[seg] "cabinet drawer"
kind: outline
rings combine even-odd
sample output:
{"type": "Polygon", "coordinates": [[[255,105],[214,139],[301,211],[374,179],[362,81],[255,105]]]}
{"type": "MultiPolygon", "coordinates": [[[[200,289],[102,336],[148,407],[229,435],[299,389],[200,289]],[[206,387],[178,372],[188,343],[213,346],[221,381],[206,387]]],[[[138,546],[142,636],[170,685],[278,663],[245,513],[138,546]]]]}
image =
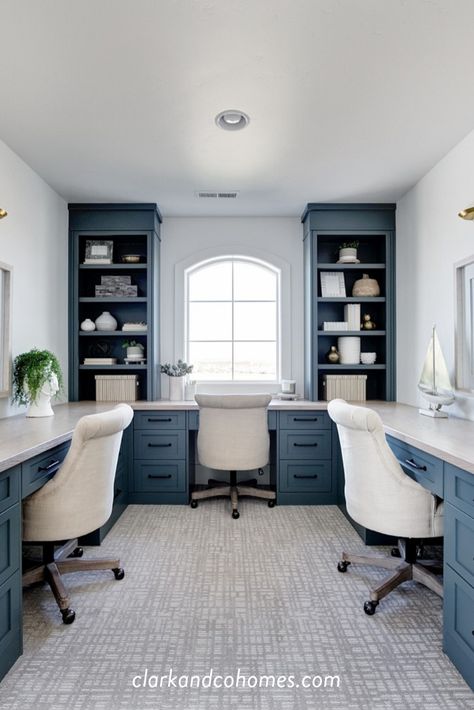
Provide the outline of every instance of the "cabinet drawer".
{"type": "Polygon", "coordinates": [[[446,562],[462,576],[469,584],[474,586],[474,519],[446,502],[444,507],[445,527],[445,556],[446,562]]]}
{"type": "Polygon", "coordinates": [[[0,515],[0,585],[10,577],[20,566],[20,560],[21,538],[20,528],[21,518],[20,505],[17,504],[0,515]]]}
{"type": "Polygon", "coordinates": [[[185,461],[175,461],[166,463],[162,462],[157,463],[149,461],[135,461],[134,466],[134,490],[139,492],[164,491],[182,492],[186,491],[186,466],[185,461]]]}
{"type": "Polygon", "coordinates": [[[8,669],[12,664],[8,656],[9,645],[17,641],[17,645],[21,646],[21,583],[20,572],[18,571],[0,586],[0,673],[3,669],[3,663],[8,669]]]}
{"type": "Polygon", "coordinates": [[[168,430],[185,429],[186,425],[186,412],[176,412],[170,411],[166,412],[158,411],[149,411],[145,412],[135,412],[134,419],[134,426],[135,430],[141,429],[154,430],[168,430]]]}
{"type": "Polygon", "coordinates": [[[20,501],[20,476],[21,472],[20,465],[0,473],[0,513],[20,501]]]}
{"type": "Polygon", "coordinates": [[[68,442],[37,456],[22,464],[22,496],[23,498],[31,494],[43,485],[57,472],[69,449],[70,442],[68,442]]]}
{"type": "Polygon", "coordinates": [[[147,431],[143,430],[134,432],[134,459],[153,459],[157,460],[184,459],[186,456],[186,433],[184,430],[180,431],[170,431],[159,434],[152,431],[147,431]]]}
{"type": "Polygon", "coordinates": [[[443,626],[444,638],[444,650],[461,672],[465,680],[474,688],[474,589],[469,585],[457,574],[446,565],[444,575],[444,622],[443,626]]]}
{"type": "Polygon", "coordinates": [[[317,491],[320,492],[330,492],[332,484],[331,469],[331,461],[323,461],[319,462],[304,460],[296,462],[290,461],[281,461],[279,472],[279,490],[287,492],[317,491]]]}
{"type": "Polygon", "coordinates": [[[474,474],[468,472],[458,468],[450,464],[445,464],[445,494],[446,500],[462,510],[469,515],[474,517],[474,474]]]}
{"type": "Polygon", "coordinates": [[[279,411],[279,429],[303,429],[307,430],[318,429],[331,429],[331,424],[330,419],[326,412],[317,411],[295,411],[287,412],[279,411]]]}
{"type": "Polygon", "coordinates": [[[443,461],[431,455],[391,437],[387,435],[387,440],[394,454],[405,472],[413,479],[432,492],[442,498],[443,496],[443,461]]]}
{"type": "Polygon", "coordinates": [[[300,433],[289,431],[280,431],[280,459],[295,459],[331,459],[331,430],[325,431],[319,431],[300,433]]]}

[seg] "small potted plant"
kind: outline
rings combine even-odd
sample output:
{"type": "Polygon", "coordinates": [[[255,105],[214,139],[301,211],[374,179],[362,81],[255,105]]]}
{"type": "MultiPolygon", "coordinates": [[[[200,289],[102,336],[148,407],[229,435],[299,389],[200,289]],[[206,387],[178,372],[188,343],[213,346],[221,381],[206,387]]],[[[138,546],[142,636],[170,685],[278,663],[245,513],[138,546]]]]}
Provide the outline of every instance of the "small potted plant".
{"type": "Polygon", "coordinates": [[[359,245],[359,241],[349,241],[345,242],[339,246],[339,258],[338,263],[359,263],[357,256],[357,250],[359,245]]]}
{"type": "Polygon", "coordinates": [[[172,365],[169,363],[162,364],[160,368],[160,372],[169,376],[169,399],[172,401],[180,401],[184,399],[185,381],[185,376],[193,371],[193,365],[189,365],[185,362],[179,359],[176,365],[172,365]]]}
{"type": "Polygon", "coordinates": [[[123,341],[122,348],[126,349],[126,358],[132,360],[139,360],[144,358],[144,345],[135,340],[129,341],[123,341]]]}
{"type": "Polygon", "coordinates": [[[51,398],[61,391],[63,384],[63,378],[61,368],[57,357],[49,351],[35,348],[28,352],[20,354],[15,359],[13,365],[13,389],[12,402],[21,405],[30,405],[26,417],[43,417],[55,415],[51,405],[51,398]]]}

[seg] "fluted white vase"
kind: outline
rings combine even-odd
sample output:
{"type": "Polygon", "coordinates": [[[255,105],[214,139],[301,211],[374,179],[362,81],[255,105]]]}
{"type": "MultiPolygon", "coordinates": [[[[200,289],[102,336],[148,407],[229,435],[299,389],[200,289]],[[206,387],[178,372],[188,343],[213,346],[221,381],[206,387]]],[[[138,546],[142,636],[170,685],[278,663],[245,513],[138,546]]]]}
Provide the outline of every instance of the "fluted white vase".
{"type": "Polygon", "coordinates": [[[183,376],[178,377],[168,376],[169,384],[169,397],[170,401],[183,401],[185,392],[185,377],[183,376]]]}
{"type": "Polygon", "coordinates": [[[115,331],[118,325],[117,321],[109,312],[105,311],[96,319],[95,324],[98,331],[115,331]]]}

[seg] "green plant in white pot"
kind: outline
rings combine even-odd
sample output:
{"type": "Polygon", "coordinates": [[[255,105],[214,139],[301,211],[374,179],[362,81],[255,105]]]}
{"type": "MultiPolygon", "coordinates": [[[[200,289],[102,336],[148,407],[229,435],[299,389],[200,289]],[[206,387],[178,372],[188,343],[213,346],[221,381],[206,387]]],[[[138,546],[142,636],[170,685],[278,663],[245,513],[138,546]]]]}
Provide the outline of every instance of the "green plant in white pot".
{"type": "Polygon", "coordinates": [[[135,340],[126,341],[122,344],[122,348],[126,349],[126,355],[127,359],[134,360],[143,359],[144,355],[144,345],[139,342],[135,340]]]}
{"type": "Polygon", "coordinates": [[[176,365],[172,365],[169,363],[162,364],[160,369],[161,373],[168,375],[169,381],[169,399],[172,401],[179,401],[184,400],[185,386],[185,376],[193,371],[193,365],[189,365],[185,362],[179,359],[176,365]]]}
{"type": "Polygon", "coordinates": [[[13,389],[12,402],[21,405],[30,405],[26,417],[43,417],[55,415],[51,405],[51,398],[59,393],[63,386],[63,377],[61,367],[56,356],[49,351],[35,348],[16,357],[13,364],[13,389]]]}

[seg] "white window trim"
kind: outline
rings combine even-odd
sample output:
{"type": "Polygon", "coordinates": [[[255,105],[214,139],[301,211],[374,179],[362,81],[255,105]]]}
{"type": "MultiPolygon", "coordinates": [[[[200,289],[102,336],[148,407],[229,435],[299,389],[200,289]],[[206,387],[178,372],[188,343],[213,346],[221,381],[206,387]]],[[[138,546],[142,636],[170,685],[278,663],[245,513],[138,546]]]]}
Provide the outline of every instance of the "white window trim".
{"type": "Polygon", "coordinates": [[[465,268],[474,265],[474,255],[470,256],[454,264],[455,288],[455,390],[465,396],[474,398],[474,389],[467,383],[470,378],[468,371],[469,365],[467,361],[467,340],[469,336],[466,332],[466,319],[465,288],[465,268]]]}
{"type": "MultiPolygon", "coordinates": [[[[202,263],[225,258],[241,258],[259,261],[263,264],[280,272],[279,287],[280,302],[279,315],[280,355],[279,359],[280,369],[280,378],[292,379],[291,344],[292,340],[291,323],[291,265],[287,262],[274,254],[263,250],[252,248],[234,243],[198,251],[175,265],[175,291],[174,354],[174,361],[183,357],[185,350],[187,301],[186,296],[186,272],[202,263]]],[[[264,386],[266,391],[277,392],[280,388],[280,381],[257,380],[245,381],[220,380],[222,381],[200,381],[199,384],[205,386],[207,391],[221,392],[225,390],[232,390],[261,391],[264,386]]]]}

